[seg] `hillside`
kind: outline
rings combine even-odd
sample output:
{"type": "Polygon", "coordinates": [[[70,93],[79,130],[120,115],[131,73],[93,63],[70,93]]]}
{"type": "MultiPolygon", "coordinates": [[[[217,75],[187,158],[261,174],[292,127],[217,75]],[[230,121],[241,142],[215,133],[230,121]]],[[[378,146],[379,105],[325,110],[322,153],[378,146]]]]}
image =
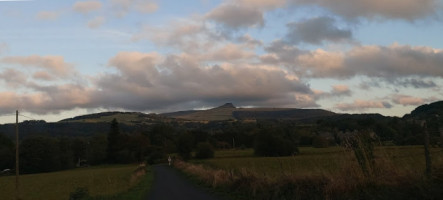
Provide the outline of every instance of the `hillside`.
{"type": "Polygon", "coordinates": [[[185,111],[181,112],[171,113],[164,114],[164,116],[172,117],[172,118],[188,120],[193,121],[212,121],[235,120],[258,120],[281,119],[302,120],[307,119],[318,118],[332,116],[336,115],[335,113],[324,110],[318,109],[306,109],[284,108],[237,108],[231,103],[227,103],[223,105],[212,109],[197,111],[185,111]]]}
{"type": "Polygon", "coordinates": [[[115,117],[119,123],[129,125],[138,125],[147,124],[158,121],[164,120],[165,117],[154,114],[146,114],[138,112],[105,112],[101,113],[98,113],[79,116],[72,118],[64,119],[59,122],[66,123],[110,123],[115,117]]]}
{"type": "Polygon", "coordinates": [[[422,105],[413,110],[410,114],[405,115],[403,118],[408,119],[412,119],[410,118],[417,119],[421,119],[432,118],[436,117],[441,118],[443,117],[443,101],[440,101],[432,103],[423,105],[422,105]]]}

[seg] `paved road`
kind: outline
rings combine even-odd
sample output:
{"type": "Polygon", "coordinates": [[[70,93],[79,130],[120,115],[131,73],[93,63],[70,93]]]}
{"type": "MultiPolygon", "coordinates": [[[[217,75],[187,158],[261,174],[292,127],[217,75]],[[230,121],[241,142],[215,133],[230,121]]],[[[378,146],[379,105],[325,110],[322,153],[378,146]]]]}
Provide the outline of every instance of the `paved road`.
{"type": "Polygon", "coordinates": [[[179,174],[176,170],[171,167],[167,165],[153,165],[154,178],[154,182],[150,193],[147,198],[147,200],[221,200],[221,198],[215,196],[209,193],[202,188],[194,185],[179,174]]]}

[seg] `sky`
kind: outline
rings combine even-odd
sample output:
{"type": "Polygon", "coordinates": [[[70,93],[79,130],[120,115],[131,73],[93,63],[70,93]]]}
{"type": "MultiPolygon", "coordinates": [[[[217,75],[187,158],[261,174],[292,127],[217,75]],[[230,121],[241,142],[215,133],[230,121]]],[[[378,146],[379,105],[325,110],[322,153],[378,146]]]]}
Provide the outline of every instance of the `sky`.
{"type": "Polygon", "coordinates": [[[0,0],[0,123],[11,123],[15,121],[14,113],[17,109],[24,117],[19,120],[38,119],[54,121],[89,113],[109,111],[133,111],[156,113],[193,109],[211,108],[230,102],[239,107],[271,107],[318,108],[340,113],[378,113],[388,116],[402,116],[420,105],[441,100],[443,96],[443,0],[213,0],[95,0],[89,1],[59,0],[0,0]]]}

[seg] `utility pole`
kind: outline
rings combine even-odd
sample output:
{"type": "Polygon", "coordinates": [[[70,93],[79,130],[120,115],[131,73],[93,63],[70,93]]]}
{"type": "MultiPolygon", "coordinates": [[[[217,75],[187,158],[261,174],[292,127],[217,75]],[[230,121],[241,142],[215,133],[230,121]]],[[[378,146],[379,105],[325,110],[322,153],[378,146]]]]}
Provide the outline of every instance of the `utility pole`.
{"type": "Polygon", "coordinates": [[[18,127],[18,115],[19,113],[17,109],[16,114],[16,171],[16,200],[18,200],[20,199],[19,184],[19,144],[18,127]]]}

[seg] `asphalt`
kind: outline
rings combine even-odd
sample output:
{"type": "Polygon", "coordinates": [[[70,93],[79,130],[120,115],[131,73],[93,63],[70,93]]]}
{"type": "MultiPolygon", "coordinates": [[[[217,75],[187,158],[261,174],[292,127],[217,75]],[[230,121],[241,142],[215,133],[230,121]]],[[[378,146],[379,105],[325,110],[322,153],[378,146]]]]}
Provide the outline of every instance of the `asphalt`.
{"type": "Polygon", "coordinates": [[[172,167],[165,165],[153,165],[154,181],[151,190],[146,199],[147,200],[222,200],[222,198],[217,197],[206,190],[205,189],[194,184],[188,180],[181,174],[172,167]]]}

